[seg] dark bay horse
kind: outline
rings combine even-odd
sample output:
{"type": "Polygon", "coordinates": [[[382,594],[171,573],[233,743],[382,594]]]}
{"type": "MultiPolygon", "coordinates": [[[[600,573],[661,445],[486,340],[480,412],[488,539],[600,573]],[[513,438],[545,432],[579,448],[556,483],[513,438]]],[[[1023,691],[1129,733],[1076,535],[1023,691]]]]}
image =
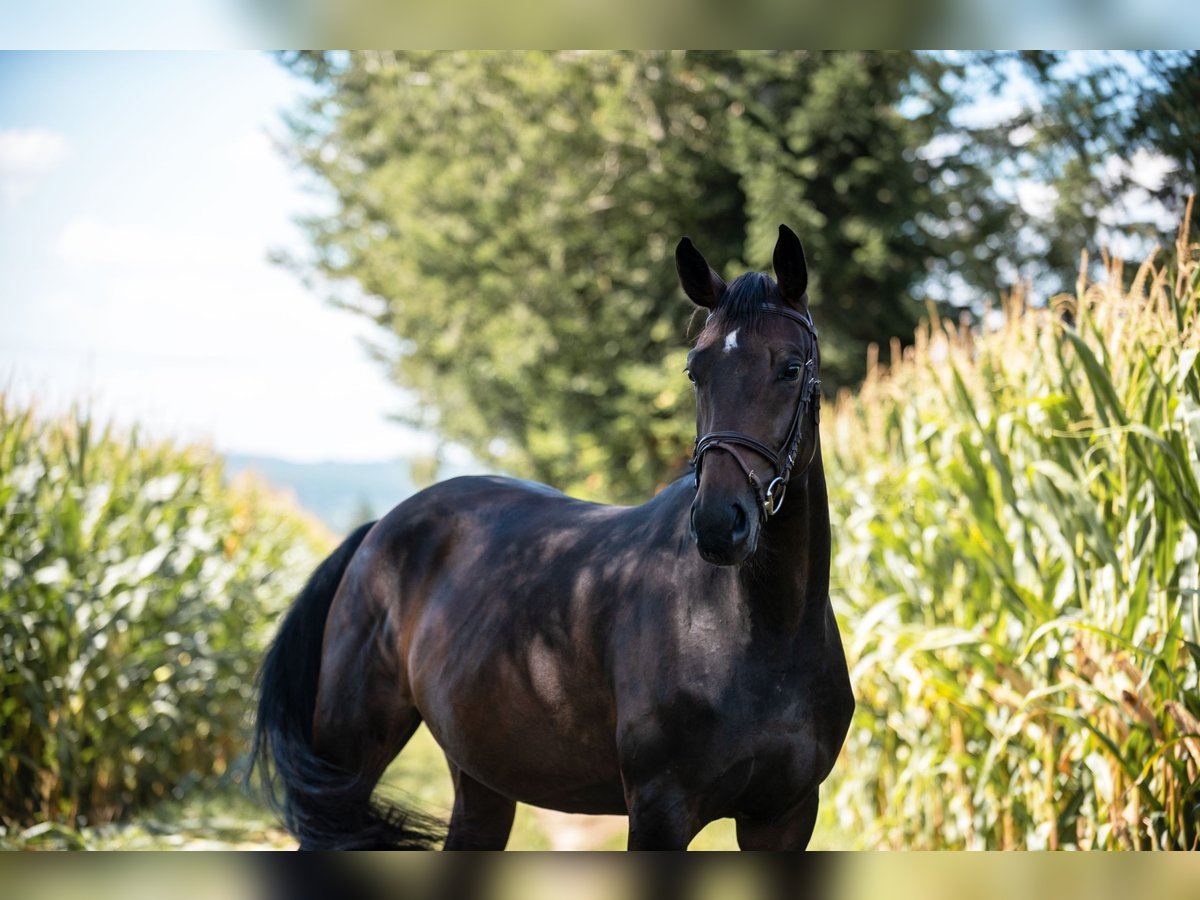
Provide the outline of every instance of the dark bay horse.
{"type": "Polygon", "coordinates": [[[686,369],[696,388],[698,436],[692,471],[639,507],[615,507],[580,501],[545,486],[499,477],[456,478],[422,491],[355,533],[317,569],[285,619],[264,663],[254,749],[270,790],[302,848],[427,847],[439,840],[440,825],[402,806],[371,797],[378,778],[424,720],[445,754],[457,790],[445,848],[504,848],[518,801],[568,812],[629,815],[629,848],[684,848],[710,820],[733,817],[742,848],[805,848],[813,830],[820,786],[843,744],[854,704],[838,630],[829,601],[830,527],[818,429],[818,346],[807,302],[807,270],[799,239],[783,225],[774,253],[775,275],[748,272],[727,285],[686,237],[676,249],[676,266],[686,296],[709,312],[686,369]]]}

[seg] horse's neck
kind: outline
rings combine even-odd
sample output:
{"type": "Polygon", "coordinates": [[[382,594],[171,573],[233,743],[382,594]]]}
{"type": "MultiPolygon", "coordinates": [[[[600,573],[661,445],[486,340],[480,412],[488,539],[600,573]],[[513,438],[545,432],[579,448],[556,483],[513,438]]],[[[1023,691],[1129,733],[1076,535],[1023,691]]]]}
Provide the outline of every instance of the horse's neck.
{"type": "Polygon", "coordinates": [[[827,493],[819,445],[812,461],[805,474],[791,482],[782,508],[765,526],[754,561],[743,568],[743,580],[752,609],[768,617],[776,627],[782,627],[790,631],[809,627],[815,622],[822,622],[828,601],[831,540],[827,493]]]}

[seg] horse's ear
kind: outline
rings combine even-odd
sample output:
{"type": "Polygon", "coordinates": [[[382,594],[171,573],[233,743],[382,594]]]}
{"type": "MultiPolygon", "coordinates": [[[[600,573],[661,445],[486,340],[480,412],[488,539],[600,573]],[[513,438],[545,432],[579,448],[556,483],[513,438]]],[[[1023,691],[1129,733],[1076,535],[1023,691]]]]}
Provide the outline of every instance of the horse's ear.
{"type": "Polygon", "coordinates": [[[806,263],[802,246],[799,238],[792,230],[781,223],[773,257],[773,265],[781,294],[786,301],[799,308],[803,309],[807,307],[806,291],[808,280],[806,263]]]}
{"type": "Polygon", "coordinates": [[[710,266],[688,237],[682,237],[676,249],[676,266],[680,283],[686,295],[695,303],[711,310],[716,308],[726,290],[726,283],[710,266]]]}

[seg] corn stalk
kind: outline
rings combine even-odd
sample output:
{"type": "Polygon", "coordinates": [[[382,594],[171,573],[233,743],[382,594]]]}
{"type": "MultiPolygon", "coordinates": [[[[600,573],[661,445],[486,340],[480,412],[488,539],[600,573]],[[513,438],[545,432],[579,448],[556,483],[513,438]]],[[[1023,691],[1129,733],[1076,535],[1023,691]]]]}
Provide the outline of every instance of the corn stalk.
{"type": "Polygon", "coordinates": [[[59,420],[40,417],[0,396],[0,846],[6,831],[38,822],[75,826],[109,821],[135,808],[199,784],[230,777],[246,748],[245,728],[255,673],[271,616],[284,607],[312,565],[323,542],[320,532],[285,503],[251,483],[224,485],[219,461],[209,449],[148,442],[98,426],[84,411],[59,420]]]}
{"type": "Polygon", "coordinates": [[[1200,840],[1200,580],[1197,549],[1200,513],[1200,268],[1184,227],[1169,265],[1144,264],[1127,283],[1120,261],[1105,260],[1105,276],[1044,308],[1029,308],[1019,292],[1007,299],[994,328],[972,329],[932,316],[903,355],[895,347],[889,368],[875,364],[859,394],[842,396],[825,426],[835,538],[834,602],[843,621],[859,705],[836,783],[836,807],[845,827],[872,847],[1195,848],[1200,840]]]}

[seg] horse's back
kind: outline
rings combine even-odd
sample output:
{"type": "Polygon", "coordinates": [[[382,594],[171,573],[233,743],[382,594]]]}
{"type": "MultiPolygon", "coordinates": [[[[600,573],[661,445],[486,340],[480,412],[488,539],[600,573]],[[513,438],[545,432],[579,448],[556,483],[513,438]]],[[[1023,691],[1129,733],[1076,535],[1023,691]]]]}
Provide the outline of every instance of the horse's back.
{"type": "Polygon", "coordinates": [[[411,533],[437,518],[451,518],[459,525],[493,525],[496,513],[518,512],[523,516],[536,515],[568,515],[617,509],[571,497],[558,490],[537,482],[495,475],[472,475],[458,477],[437,483],[418,492],[400,503],[381,519],[379,525],[387,532],[411,533]]]}
{"type": "Polygon", "coordinates": [[[504,567],[505,559],[529,555],[529,551],[544,551],[543,563],[557,563],[560,557],[569,556],[572,544],[613,546],[630,540],[646,547],[649,535],[679,531],[675,526],[689,499],[680,481],[673,484],[648,503],[635,507],[614,506],[582,500],[540,483],[500,476],[460,476],[428,487],[399,504],[381,519],[367,541],[368,548],[386,546],[392,553],[402,553],[411,546],[432,540],[470,540],[477,550],[492,549],[487,565],[504,567]]]}

